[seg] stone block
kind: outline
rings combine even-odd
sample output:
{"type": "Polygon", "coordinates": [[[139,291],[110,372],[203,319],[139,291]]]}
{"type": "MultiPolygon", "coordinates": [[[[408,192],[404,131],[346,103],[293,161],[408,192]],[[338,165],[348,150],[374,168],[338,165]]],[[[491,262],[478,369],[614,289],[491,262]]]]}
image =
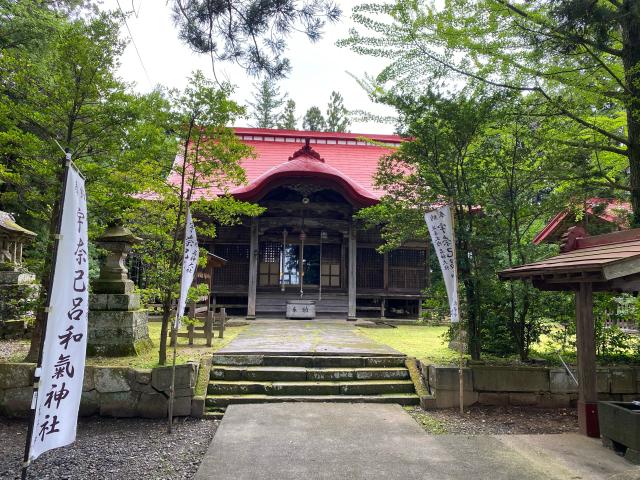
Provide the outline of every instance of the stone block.
{"type": "MultiPolygon", "coordinates": [[[[456,367],[443,367],[430,365],[429,370],[429,381],[428,381],[430,388],[460,391],[459,390],[459,369],[456,367]]],[[[464,390],[473,391],[473,373],[471,368],[463,368],[463,386],[464,390]]]]}
{"type": "Polygon", "coordinates": [[[473,376],[474,388],[476,391],[499,392],[545,392],[549,391],[549,371],[545,368],[526,367],[478,366],[473,368],[473,376]]]}
{"type": "MultiPolygon", "coordinates": [[[[175,373],[175,389],[195,387],[196,384],[198,365],[193,363],[188,363],[181,365],[177,365],[175,373]]],[[[172,367],[157,367],[152,370],[152,376],[151,383],[154,389],[160,391],[164,391],[170,389],[172,371],[172,367]]]]}
{"type": "Polygon", "coordinates": [[[509,404],[509,393],[504,393],[483,392],[479,393],[478,403],[482,405],[497,406],[505,406],[509,404]]]}
{"type": "Polygon", "coordinates": [[[174,399],[173,410],[173,416],[190,416],[191,412],[191,404],[192,400],[191,397],[180,397],[174,399]]]}
{"type": "Polygon", "coordinates": [[[95,367],[94,376],[95,387],[100,393],[123,392],[127,392],[131,390],[132,376],[132,371],[127,367],[95,367]]]}
{"type": "Polygon", "coordinates": [[[191,417],[197,418],[201,418],[204,416],[205,402],[205,396],[196,396],[191,399],[191,417]]]}
{"type": "Polygon", "coordinates": [[[99,294],[93,293],[89,295],[89,305],[90,311],[104,311],[108,310],[107,306],[108,304],[108,294],[99,294]]]}
{"type": "Polygon", "coordinates": [[[611,389],[611,393],[618,394],[625,394],[634,393],[636,390],[636,386],[635,369],[631,367],[616,367],[610,369],[611,389]]]}
{"type": "Polygon", "coordinates": [[[596,386],[597,392],[602,393],[609,393],[611,390],[611,377],[609,369],[598,369],[596,372],[596,386]]]}
{"type": "Polygon", "coordinates": [[[95,389],[90,391],[83,391],[81,398],[79,414],[81,416],[90,416],[96,414],[100,412],[100,407],[99,394],[95,389]]]}
{"type": "Polygon", "coordinates": [[[90,391],[95,389],[95,368],[97,367],[91,366],[85,366],[83,380],[83,388],[82,386],[83,391],[90,391]]]}
{"type": "Polygon", "coordinates": [[[151,383],[152,373],[152,369],[135,369],[135,381],[138,383],[145,384],[149,384],[151,383]]]}
{"type": "MultiPolygon", "coordinates": [[[[439,389],[434,392],[437,408],[446,408],[459,407],[459,390],[445,390],[439,389]]],[[[464,406],[469,406],[478,402],[478,398],[479,396],[477,392],[465,390],[463,398],[464,406]]]]}
{"type": "Polygon", "coordinates": [[[117,392],[99,393],[100,411],[100,416],[123,417],[134,417],[136,414],[138,401],[141,394],[137,392],[129,391],[121,391],[117,392]]]}
{"type": "MultiPolygon", "coordinates": [[[[578,391],[578,387],[573,379],[564,368],[559,368],[549,370],[550,380],[550,391],[553,393],[573,393],[578,391]]],[[[572,370],[573,375],[576,376],[576,372],[572,370]]]]}
{"type": "Polygon", "coordinates": [[[425,410],[438,408],[437,407],[437,403],[436,398],[432,395],[427,395],[429,396],[424,396],[420,397],[420,407],[425,410]]]}
{"type": "Polygon", "coordinates": [[[539,400],[539,395],[535,393],[509,393],[509,404],[515,406],[534,406],[538,404],[539,400]]]}
{"type": "Polygon", "coordinates": [[[144,418],[162,418],[167,416],[168,412],[168,400],[163,394],[157,393],[141,393],[137,406],[137,415],[144,418]]]}
{"type": "Polygon", "coordinates": [[[35,364],[29,363],[0,363],[0,390],[4,389],[13,388],[32,386],[34,377],[35,368],[35,364]]]}
{"type": "Polygon", "coordinates": [[[29,272],[13,271],[0,271],[0,285],[18,285],[33,284],[35,281],[35,274],[29,272]]]}
{"type": "Polygon", "coordinates": [[[626,402],[639,401],[640,401],[640,394],[636,393],[632,393],[634,394],[623,394],[622,397],[622,401],[626,402]]]}
{"type": "Polygon", "coordinates": [[[134,292],[134,285],[133,281],[129,280],[116,279],[112,280],[99,279],[92,282],[92,288],[93,292],[101,294],[107,294],[111,293],[116,294],[130,294],[134,292]]]}
{"type": "Polygon", "coordinates": [[[30,413],[30,406],[33,394],[33,389],[30,385],[25,387],[10,388],[8,389],[0,390],[0,415],[11,417],[16,417],[21,418],[28,417],[30,413]]]}
{"type": "Polygon", "coordinates": [[[571,398],[569,394],[557,393],[544,393],[539,395],[539,401],[537,406],[541,408],[569,408],[571,405],[571,398]]]}
{"type": "Polygon", "coordinates": [[[99,293],[90,295],[90,309],[98,311],[134,311],[140,309],[140,298],[139,294],[133,293],[125,294],[103,293],[99,293]]]}

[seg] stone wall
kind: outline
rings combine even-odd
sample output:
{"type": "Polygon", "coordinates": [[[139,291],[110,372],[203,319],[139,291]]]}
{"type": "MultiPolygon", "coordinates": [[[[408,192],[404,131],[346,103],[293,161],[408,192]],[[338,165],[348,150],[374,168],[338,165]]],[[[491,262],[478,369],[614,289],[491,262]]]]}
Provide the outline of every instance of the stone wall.
{"type": "MultiPolygon", "coordinates": [[[[530,406],[545,408],[557,408],[575,406],[577,401],[577,386],[564,368],[553,368],[514,366],[474,366],[464,368],[464,404],[530,406]]],[[[597,373],[597,383],[599,400],[629,401],[640,399],[640,367],[618,367],[598,368],[597,373]]],[[[422,375],[430,391],[430,396],[422,400],[425,408],[449,408],[459,405],[459,376],[457,367],[445,367],[421,364],[422,375]]]]}
{"type": "MultiPolygon", "coordinates": [[[[168,401],[171,378],[171,367],[159,367],[152,369],[139,369],[127,367],[86,366],[80,410],[80,416],[99,415],[113,417],[133,417],[156,418],[166,417],[168,413],[168,401]]],[[[33,384],[34,364],[22,363],[2,363],[0,367],[0,416],[17,417],[28,417],[33,384]]],[[[190,363],[176,366],[174,416],[190,416],[192,409],[192,402],[195,392],[198,375],[198,364],[190,363]]]]}

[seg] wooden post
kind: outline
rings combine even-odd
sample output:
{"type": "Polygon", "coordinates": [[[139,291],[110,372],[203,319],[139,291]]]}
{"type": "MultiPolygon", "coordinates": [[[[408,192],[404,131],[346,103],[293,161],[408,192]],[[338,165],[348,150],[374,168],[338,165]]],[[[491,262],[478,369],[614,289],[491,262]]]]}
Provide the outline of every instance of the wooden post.
{"type": "Polygon", "coordinates": [[[385,319],[386,311],[385,313],[385,308],[386,298],[382,297],[380,301],[380,317],[381,319],[385,319]]]}
{"type": "Polygon", "coordinates": [[[389,257],[388,252],[385,251],[383,255],[383,286],[385,293],[388,292],[389,282],[389,257]]]}
{"type": "Polygon", "coordinates": [[[352,222],[349,227],[349,237],[348,254],[349,258],[348,265],[348,315],[347,320],[352,321],[356,321],[356,265],[357,253],[356,230],[352,222]]]}
{"type": "Polygon", "coordinates": [[[592,287],[592,283],[580,283],[580,287],[576,293],[576,311],[578,375],[578,389],[579,393],[578,404],[578,419],[580,432],[590,437],[599,437],[599,431],[597,405],[596,366],[592,287]]]}
{"type": "Polygon", "coordinates": [[[207,310],[204,327],[206,342],[207,347],[211,347],[212,345],[213,331],[212,333],[213,328],[214,308],[210,304],[207,310]]]}
{"type": "Polygon", "coordinates": [[[258,247],[258,222],[256,218],[251,218],[250,245],[249,277],[248,282],[248,292],[247,319],[255,319],[256,315],[256,293],[258,269],[258,258],[259,254],[258,247]]]}

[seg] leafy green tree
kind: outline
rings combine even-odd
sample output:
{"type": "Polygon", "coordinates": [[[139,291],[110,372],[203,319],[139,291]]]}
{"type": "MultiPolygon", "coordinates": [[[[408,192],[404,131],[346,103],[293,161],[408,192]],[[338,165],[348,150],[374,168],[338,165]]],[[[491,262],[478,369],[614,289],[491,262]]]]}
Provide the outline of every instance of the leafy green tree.
{"type": "Polygon", "coordinates": [[[294,100],[290,99],[286,102],[284,110],[281,116],[278,125],[278,129],[293,130],[297,129],[297,119],[295,113],[296,104],[294,100]]]}
{"type": "Polygon", "coordinates": [[[201,237],[215,237],[215,225],[211,222],[232,223],[242,215],[257,215],[262,211],[259,207],[234,200],[225,194],[231,186],[245,182],[245,174],[239,163],[241,159],[252,155],[252,150],[237,137],[229,125],[245,114],[244,109],[230,99],[231,87],[227,85],[217,88],[199,72],[195,72],[184,92],[176,92],[173,98],[174,126],[181,150],[164,185],[156,185],[154,199],[140,205],[138,229],[148,239],[142,250],[146,263],[153,265],[151,272],[154,278],[152,285],[161,290],[163,309],[159,357],[159,364],[165,365],[168,328],[171,317],[171,307],[179,288],[182,245],[181,234],[184,230],[184,220],[186,209],[186,201],[191,195],[193,216],[200,219],[197,229],[201,237]],[[215,196],[211,201],[209,191],[223,191],[222,196],[215,196]],[[167,225],[173,225],[168,231],[167,225]]]}
{"type": "Polygon", "coordinates": [[[295,31],[302,31],[312,43],[318,40],[327,21],[334,22],[341,16],[341,10],[331,0],[305,0],[301,1],[289,0],[252,0],[244,2],[229,0],[223,2],[211,0],[173,0],[174,20],[179,29],[179,37],[196,52],[210,54],[212,61],[235,61],[253,75],[264,73],[272,77],[285,76],[290,69],[289,61],[283,56],[288,35],[295,31]]]}
{"type": "Polygon", "coordinates": [[[280,109],[285,101],[286,96],[280,94],[280,90],[275,81],[269,77],[265,77],[260,83],[253,86],[256,90],[254,94],[254,101],[249,103],[251,109],[251,116],[255,122],[253,126],[259,128],[275,128],[281,118],[280,109]]]}
{"type": "Polygon", "coordinates": [[[397,90],[416,91],[428,85],[442,92],[456,93],[453,81],[478,83],[522,93],[537,101],[536,117],[555,126],[549,133],[559,143],[576,147],[583,162],[575,167],[587,170],[593,162],[597,167],[591,171],[600,183],[630,195],[634,213],[633,224],[640,225],[640,33],[640,9],[635,1],[536,0],[529,2],[514,2],[506,0],[447,0],[442,4],[398,0],[390,4],[366,4],[355,7],[353,18],[362,28],[352,30],[348,39],[340,43],[364,54],[390,58],[390,63],[377,78],[379,85],[392,80],[397,90]],[[591,153],[585,158],[582,154],[585,150],[591,153]]]}
{"type": "MultiPolygon", "coordinates": [[[[93,17],[71,19],[42,5],[22,9],[7,3],[0,6],[1,17],[10,17],[27,32],[27,25],[44,25],[41,36],[35,39],[15,33],[2,38],[20,38],[20,41],[5,41],[0,57],[0,175],[0,199],[4,207],[16,212],[21,221],[41,234],[27,257],[42,281],[40,304],[45,305],[50,265],[51,232],[55,225],[56,202],[59,195],[62,148],[68,148],[74,160],[86,176],[91,223],[90,237],[101,230],[106,222],[115,217],[135,201],[132,194],[143,192],[170,167],[176,146],[175,140],[168,135],[169,105],[159,92],[143,96],[129,94],[113,73],[123,45],[118,39],[119,18],[104,13],[93,17]]],[[[36,358],[42,329],[43,312],[40,308],[36,317],[29,359],[36,358]]]]}
{"type": "Polygon", "coordinates": [[[339,92],[332,91],[328,105],[326,121],[326,130],[330,132],[346,132],[350,122],[348,115],[348,110],[344,107],[343,98],[339,92]]]}
{"type": "Polygon", "coordinates": [[[319,108],[315,106],[313,106],[308,109],[303,118],[303,129],[309,131],[324,131],[326,128],[326,122],[319,108]]]}

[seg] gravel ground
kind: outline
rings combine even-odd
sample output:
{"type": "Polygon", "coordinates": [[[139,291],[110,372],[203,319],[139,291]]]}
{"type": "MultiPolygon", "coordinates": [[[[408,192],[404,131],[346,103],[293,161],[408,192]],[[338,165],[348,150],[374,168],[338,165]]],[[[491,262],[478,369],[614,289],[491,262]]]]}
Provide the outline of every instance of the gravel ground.
{"type": "MultiPolygon", "coordinates": [[[[71,446],[49,451],[34,461],[29,470],[29,479],[83,480],[87,479],[98,480],[189,479],[194,475],[216,430],[218,422],[186,418],[177,420],[172,435],[166,434],[166,421],[142,419],[112,419],[93,417],[79,421],[77,441],[71,446]]],[[[8,420],[0,417],[0,479],[19,479],[27,426],[27,421],[8,420]]]]}
{"type": "Polygon", "coordinates": [[[0,362],[13,361],[21,361],[26,355],[28,353],[30,342],[29,340],[15,340],[0,340],[0,362]]]}
{"type": "Polygon", "coordinates": [[[407,410],[428,433],[437,434],[466,434],[470,435],[487,434],[547,434],[573,432],[578,430],[577,410],[575,408],[569,409],[541,409],[529,407],[486,407],[477,406],[465,409],[465,413],[461,416],[458,409],[424,410],[417,406],[407,410]]]}

